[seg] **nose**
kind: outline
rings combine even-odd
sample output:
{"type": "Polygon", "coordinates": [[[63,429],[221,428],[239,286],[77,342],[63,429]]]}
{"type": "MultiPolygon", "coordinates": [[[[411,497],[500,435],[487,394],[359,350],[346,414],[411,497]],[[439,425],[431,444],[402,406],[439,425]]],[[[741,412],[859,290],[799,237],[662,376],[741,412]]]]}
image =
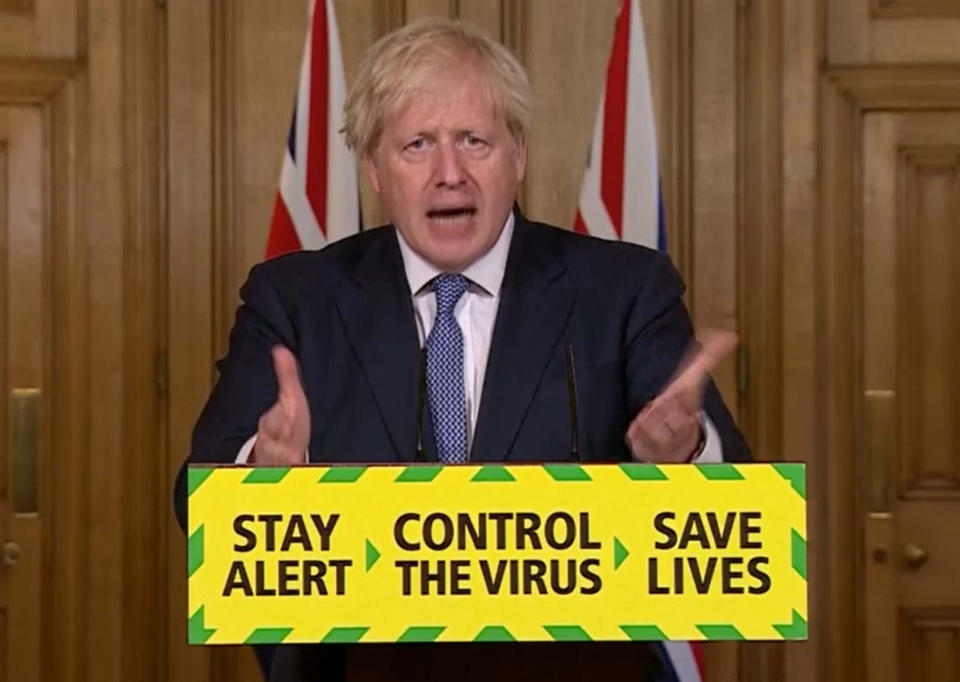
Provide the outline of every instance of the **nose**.
{"type": "Polygon", "coordinates": [[[437,187],[455,188],[459,186],[465,182],[465,171],[461,157],[453,144],[438,144],[434,158],[434,174],[437,187]]]}

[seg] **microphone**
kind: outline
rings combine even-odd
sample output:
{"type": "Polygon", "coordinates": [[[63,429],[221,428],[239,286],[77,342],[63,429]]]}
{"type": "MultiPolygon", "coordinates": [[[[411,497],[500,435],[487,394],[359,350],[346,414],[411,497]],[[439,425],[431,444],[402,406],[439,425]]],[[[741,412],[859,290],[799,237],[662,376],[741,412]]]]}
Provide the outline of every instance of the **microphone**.
{"type": "Polygon", "coordinates": [[[416,417],[416,434],[417,438],[416,449],[414,459],[415,462],[425,462],[426,458],[423,443],[423,414],[426,395],[426,349],[425,347],[420,350],[419,356],[417,382],[416,417]]]}
{"type": "Polygon", "coordinates": [[[570,460],[574,462],[581,462],[581,457],[579,446],[578,401],[575,367],[574,352],[572,344],[566,346],[565,360],[567,388],[568,392],[568,403],[570,418],[570,460]]]}

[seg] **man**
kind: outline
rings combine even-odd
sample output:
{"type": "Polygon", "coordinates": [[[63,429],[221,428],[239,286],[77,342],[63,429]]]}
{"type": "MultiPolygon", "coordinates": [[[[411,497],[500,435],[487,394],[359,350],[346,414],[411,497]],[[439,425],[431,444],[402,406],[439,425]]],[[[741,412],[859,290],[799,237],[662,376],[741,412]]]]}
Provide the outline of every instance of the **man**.
{"type": "MultiPolygon", "coordinates": [[[[709,377],[709,371],[736,343],[731,334],[717,334],[690,358],[692,328],[681,298],[682,285],[667,257],[639,246],[593,239],[527,220],[514,205],[524,175],[532,98],[524,70],[507,50],[465,23],[433,20],[414,24],[383,38],[366,54],[347,100],[347,141],[357,151],[391,225],[362,233],[316,252],[294,254],[262,264],[250,272],[216,386],[195,428],[189,461],[293,465],[308,462],[411,461],[419,450],[443,463],[565,460],[575,450],[583,461],[640,460],[658,462],[746,460],[750,454],[709,377]],[[575,372],[579,401],[578,427],[571,437],[568,372],[575,372]],[[426,415],[418,414],[418,397],[425,393],[426,415]]],[[[371,648],[393,680],[401,667],[411,679],[503,679],[517,650],[446,645],[426,650],[371,648]]],[[[633,646],[579,649],[551,644],[545,655],[562,679],[585,679],[594,671],[592,657],[623,658],[624,669],[647,665],[646,651],[633,646]]],[[[274,679],[335,679],[342,655],[330,646],[284,650],[275,663],[274,679]]],[[[185,490],[182,470],[175,489],[178,518],[185,526],[185,490]]]]}

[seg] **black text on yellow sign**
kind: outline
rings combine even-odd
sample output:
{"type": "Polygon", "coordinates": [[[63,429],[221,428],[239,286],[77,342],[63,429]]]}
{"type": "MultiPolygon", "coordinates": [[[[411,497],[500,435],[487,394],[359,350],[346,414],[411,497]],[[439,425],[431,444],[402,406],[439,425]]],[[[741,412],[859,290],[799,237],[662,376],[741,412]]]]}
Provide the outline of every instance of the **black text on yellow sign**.
{"type": "Polygon", "coordinates": [[[441,554],[456,550],[539,553],[546,557],[457,559],[431,558],[402,558],[394,561],[401,574],[401,594],[406,595],[471,595],[478,589],[489,595],[570,594],[577,590],[582,594],[595,594],[602,588],[602,580],[599,573],[601,542],[591,538],[589,512],[570,513],[565,511],[555,511],[543,517],[535,512],[494,512],[448,514],[440,512],[426,514],[407,512],[400,515],[393,524],[395,544],[403,553],[420,553],[424,551],[441,554]],[[553,553],[577,549],[581,558],[549,558],[553,553]]]}
{"type": "Polygon", "coordinates": [[[258,559],[248,562],[240,557],[231,563],[222,595],[229,598],[237,589],[245,596],[324,596],[331,593],[341,595],[346,593],[346,571],[354,562],[349,558],[327,558],[330,548],[330,540],[340,515],[306,514],[293,514],[286,518],[283,514],[241,514],[235,517],[232,528],[238,538],[233,547],[239,557],[261,546],[263,551],[285,557],[297,549],[305,554],[322,553],[322,558],[278,558],[272,561],[258,559]]]}
{"type": "Polygon", "coordinates": [[[572,467],[499,466],[493,467],[357,467],[278,470],[222,468],[195,475],[190,502],[190,566],[191,641],[214,643],[253,641],[396,641],[413,634],[452,642],[499,637],[522,640],[556,639],[571,636],[593,639],[676,639],[797,638],[806,634],[805,486],[799,465],[689,466],[604,465],[572,467]]]}

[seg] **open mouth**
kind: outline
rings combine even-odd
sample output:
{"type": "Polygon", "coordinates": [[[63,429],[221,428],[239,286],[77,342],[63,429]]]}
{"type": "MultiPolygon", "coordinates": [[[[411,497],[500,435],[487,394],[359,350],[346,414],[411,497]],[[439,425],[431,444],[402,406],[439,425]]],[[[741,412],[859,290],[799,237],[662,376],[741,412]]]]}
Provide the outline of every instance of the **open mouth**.
{"type": "Polygon", "coordinates": [[[472,217],[476,214],[476,208],[471,206],[462,206],[460,207],[451,207],[428,210],[427,217],[431,219],[444,220],[454,220],[472,217]]]}

